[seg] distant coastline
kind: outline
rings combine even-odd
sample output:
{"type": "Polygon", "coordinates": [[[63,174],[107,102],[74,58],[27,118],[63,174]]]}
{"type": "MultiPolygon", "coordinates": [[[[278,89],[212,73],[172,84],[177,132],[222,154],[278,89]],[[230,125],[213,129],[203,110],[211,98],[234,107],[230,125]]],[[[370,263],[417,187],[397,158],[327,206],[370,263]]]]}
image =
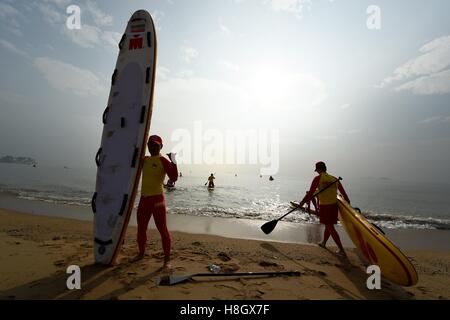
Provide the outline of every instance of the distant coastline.
{"type": "Polygon", "coordinates": [[[37,161],[34,159],[30,157],[16,157],[8,155],[7,155],[0,158],[0,163],[10,163],[14,164],[33,165],[37,165],[37,161]]]}

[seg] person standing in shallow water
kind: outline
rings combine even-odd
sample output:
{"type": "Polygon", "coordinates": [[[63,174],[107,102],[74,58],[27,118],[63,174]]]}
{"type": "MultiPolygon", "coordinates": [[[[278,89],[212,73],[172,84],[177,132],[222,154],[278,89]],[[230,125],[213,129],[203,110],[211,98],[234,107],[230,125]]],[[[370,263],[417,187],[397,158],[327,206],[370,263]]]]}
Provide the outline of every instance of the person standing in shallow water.
{"type": "Polygon", "coordinates": [[[211,174],[208,178],[208,188],[213,188],[215,187],[214,180],[215,178],[213,173],[211,173],[211,174]]]}
{"type": "Polygon", "coordinates": [[[163,146],[162,140],[158,135],[153,135],[149,137],[147,145],[151,156],[146,156],[143,161],[141,188],[141,196],[137,212],[137,223],[138,227],[137,240],[139,252],[134,260],[140,260],[145,256],[145,252],[147,240],[147,232],[148,224],[153,214],[156,226],[161,236],[164,255],[164,261],[163,268],[170,269],[171,237],[167,227],[166,218],[166,208],[163,185],[166,174],[169,176],[169,184],[174,184],[178,177],[178,172],[174,153],[168,154],[170,161],[159,154],[163,146]]]}
{"type": "Polygon", "coordinates": [[[300,203],[300,207],[312,200],[313,200],[315,191],[320,191],[328,187],[326,190],[317,195],[318,199],[318,203],[320,222],[325,225],[324,236],[323,240],[318,246],[325,248],[329,237],[331,236],[339,248],[339,254],[346,256],[346,254],[341,242],[339,235],[334,226],[338,220],[337,191],[339,191],[346,201],[350,204],[350,200],[345,190],[339,180],[335,177],[327,173],[327,168],[324,162],[321,161],[316,163],[315,170],[318,174],[313,180],[310,189],[300,203]]]}

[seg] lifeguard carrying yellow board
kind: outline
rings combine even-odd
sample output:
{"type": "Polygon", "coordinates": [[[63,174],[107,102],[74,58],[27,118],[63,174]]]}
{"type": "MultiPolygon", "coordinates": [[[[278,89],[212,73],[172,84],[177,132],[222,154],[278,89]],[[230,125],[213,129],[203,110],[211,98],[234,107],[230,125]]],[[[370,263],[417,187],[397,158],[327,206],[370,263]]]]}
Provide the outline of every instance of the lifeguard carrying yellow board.
{"type": "Polygon", "coordinates": [[[410,286],[415,285],[418,281],[418,276],[414,267],[410,261],[400,250],[363,216],[354,209],[340,196],[338,196],[339,218],[347,233],[351,240],[369,262],[370,264],[379,266],[382,274],[386,279],[403,286],[410,286]]]}

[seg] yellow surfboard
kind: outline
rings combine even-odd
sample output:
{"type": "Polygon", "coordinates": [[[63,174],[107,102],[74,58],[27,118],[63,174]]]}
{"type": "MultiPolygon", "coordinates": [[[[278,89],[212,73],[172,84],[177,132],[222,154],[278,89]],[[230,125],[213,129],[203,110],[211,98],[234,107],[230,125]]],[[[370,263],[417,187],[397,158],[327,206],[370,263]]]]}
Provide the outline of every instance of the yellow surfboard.
{"type": "Polygon", "coordinates": [[[370,264],[379,266],[382,274],[386,279],[403,286],[410,286],[415,285],[418,281],[418,276],[414,267],[408,258],[388,239],[373,225],[363,216],[354,209],[340,196],[338,196],[339,219],[351,240],[369,262],[370,264]]]}

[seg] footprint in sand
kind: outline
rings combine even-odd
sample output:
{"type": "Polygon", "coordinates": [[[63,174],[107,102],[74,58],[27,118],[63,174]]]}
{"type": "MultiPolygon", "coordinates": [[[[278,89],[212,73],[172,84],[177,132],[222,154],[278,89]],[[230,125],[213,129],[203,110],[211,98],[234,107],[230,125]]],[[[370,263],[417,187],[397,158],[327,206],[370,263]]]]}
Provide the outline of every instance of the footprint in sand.
{"type": "Polygon", "coordinates": [[[225,252],[221,252],[217,254],[218,258],[223,261],[226,262],[231,260],[231,259],[225,252]]]}
{"type": "Polygon", "coordinates": [[[232,273],[238,271],[240,268],[240,266],[236,264],[232,263],[228,263],[230,264],[219,264],[223,273],[232,273]]]}
{"type": "Polygon", "coordinates": [[[285,269],[285,267],[283,265],[273,262],[263,260],[258,263],[258,265],[263,267],[265,268],[269,268],[273,270],[280,271],[285,269]]]}
{"type": "Polygon", "coordinates": [[[214,287],[218,288],[222,288],[229,289],[239,292],[240,292],[240,289],[237,288],[230,285],[216,284],[218,285],[214,285],[214,287]]]}

